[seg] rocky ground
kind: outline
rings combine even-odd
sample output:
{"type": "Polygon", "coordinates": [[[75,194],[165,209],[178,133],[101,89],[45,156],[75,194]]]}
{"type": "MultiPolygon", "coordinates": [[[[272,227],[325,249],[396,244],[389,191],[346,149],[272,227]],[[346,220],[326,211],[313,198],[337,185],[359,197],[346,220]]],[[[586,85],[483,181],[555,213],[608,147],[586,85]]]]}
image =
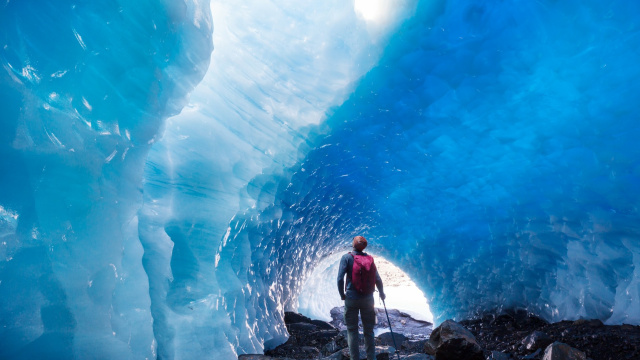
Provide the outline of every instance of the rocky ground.
{"type": "MultiPolygon", "coordinates": [[[[274,349],[265,351],[264,356],[258,355],[242,355],[239,359],[246,360],[271,359],[320,359],[345,360],[350,358],[344,325],[341,321],[336,321],[335,326],[331,323],[311,319],[297,313],[287,312],[285,316],[285,323],[290,334],[288,341],[274,349]]],[[[394,334],[395,343],[398,348],[398,353],[403,359],[410,355],[412,360],[428,360],[432,358],[423,353],[425,342],[432,329],[430,323],[413,319],[408,315],[399,311],[389,309],[389,315],[392,325],[397,324],[400,329],[407,330],[411,335],[394,334]]],[[[377,360],[397,359],[394,341],[390,332],[382,332],[376,339],[376,355],[377,360]]],[[[377,329],[384,329],[383,321],[388,324],[384,310],[377,309],[378,317],[377,329]]],[[[342,316],[341,309],[335,308],[331,311],[334,316],[334,321],[342,316]]],[[[360,338],[361,354],[362,359],[366,358],[364,351],[364,340],[361,334],[360,338]]]]}
{"type": "MultiPolygon", "coordinates": [[[[394,359],[409,360],[620,360],[632,359],[640,360],[640,326],[624,325],[608,326],[597,320],[564,321],[551,324],[525,311],[512,310],[496,314],[489,314],[477,319],[456,322],[448,320],[432,331],[430,324],[416,320],[401,312],[389,309],[389,313],[394,329],[397,351],[390,333],[383,333],[376,337],[376,360],[394,359]]],[[[345,330],[340,330],[344,325],[339,320],[339,310],[334,309],[335,314],[333,323],[310,319],[299,314],[289,312],[285,314],[285,322],[290,334],[289,341],[260,355],[241,355],[238,359],[245,360],[311,359],[348,360],[349,356],[345,330]]],[[[361,335],[361,360],[366,358],[363,349],[363,340],[361,335]]],[[[383,322],[379,317],[377,326],[382,327],[386,320],[385,316],[383,322]]]]}
{"type": "MultiPolygon", "coordinates": [[[[395,333],[402,334],[408,338],[415,340],[428,339],[433,329],[432,323],[425,321],[415,319],[408,314],[395,309],[388,309],[389,320],[387,319],[384,309],[379,308],[375,308],[376,314],[376,324],[373,330],[379,330],[383,331],[389,328],[389,321],[391,322],[391,328],[395,333]]],[[[344,307],[336,307],[331,310],[332,321],[329,323],[340,330],[347,330],[344,321],[344,307]]],[[[361,321],[358,328],[362,329],[361,321]]]]}
{"type": "Polygon", "coordinates": [[[550,323],[524,311],[516,311],[512,310],[496,315],[486,315],[479,319],[462,321],[461,324],[471,331],[475,336],[479,344],[487,351],[498,351],[509,355],[514,359],[542,359],[546,346],[556,341],[564,343],[583,352],[585,356],[594,360],[616,360],[631,359],[640,360],[640,326],[624,325],[605,325],[599,320],[588,320],[566,321],[550,323]]]}

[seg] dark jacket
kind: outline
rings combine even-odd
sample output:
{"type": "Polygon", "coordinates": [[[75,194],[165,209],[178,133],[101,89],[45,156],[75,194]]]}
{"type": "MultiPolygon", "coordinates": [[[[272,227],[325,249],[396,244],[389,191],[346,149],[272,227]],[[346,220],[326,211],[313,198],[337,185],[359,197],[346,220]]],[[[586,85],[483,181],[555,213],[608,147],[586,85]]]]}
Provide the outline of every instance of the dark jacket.
{"type": "MultiPolygon", "coordinates": [[[[354,260],[352,254],[348,253],[341,258],[337,281],[338,289],[341,296],[345,296],[345,285],[344,278],[346,274],[346,298],[353,299],[359,299],[373,297],[373,294],[365,295],[358,293],[353,287],[351,283],[352,279],[352,272],[354,260]]],[[[376,286],[381,294],[384,294],[382,281],[377,271],[376,272],[376,286]]],[[[369,255],[364,252],[353,250],[352,252],[357,255],[369,255]]]]}

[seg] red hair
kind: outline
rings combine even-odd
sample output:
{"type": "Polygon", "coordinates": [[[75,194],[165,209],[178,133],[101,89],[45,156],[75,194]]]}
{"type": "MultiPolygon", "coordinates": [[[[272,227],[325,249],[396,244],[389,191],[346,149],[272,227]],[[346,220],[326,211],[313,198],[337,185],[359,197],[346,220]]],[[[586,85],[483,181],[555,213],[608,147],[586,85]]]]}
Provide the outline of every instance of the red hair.
{"type": "Polygon", "coordinates": [[[364,250],[367,246],[368,244],[366,239],[362,236],[355,236],[353,239],[353,248],[359,251],[360,251],[364,250]]]}

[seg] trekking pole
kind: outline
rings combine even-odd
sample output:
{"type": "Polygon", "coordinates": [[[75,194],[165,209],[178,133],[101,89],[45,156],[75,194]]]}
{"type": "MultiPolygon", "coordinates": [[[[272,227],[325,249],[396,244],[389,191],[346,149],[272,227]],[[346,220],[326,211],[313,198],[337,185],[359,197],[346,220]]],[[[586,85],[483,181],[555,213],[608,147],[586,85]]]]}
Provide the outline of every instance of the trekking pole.
{"type": "Polygon", "coordinates": [[[400,360],[399,351],[395,341],[395,337],[392,329],[391,324],[384,299],[382,299],[383,304],[385,311],[386,316],[388,321],[391,334],[395,349],[395,352],[397,356],[398,360],[400,360]]]}

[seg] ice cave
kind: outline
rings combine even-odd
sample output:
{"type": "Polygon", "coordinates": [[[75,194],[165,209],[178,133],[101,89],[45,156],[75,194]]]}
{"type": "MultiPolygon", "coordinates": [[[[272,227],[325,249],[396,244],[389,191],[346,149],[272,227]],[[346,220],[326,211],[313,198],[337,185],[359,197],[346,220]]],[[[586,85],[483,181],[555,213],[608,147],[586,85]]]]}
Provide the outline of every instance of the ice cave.
{"type": "Polygon", "coordinates": [[[371,239],[371,250],[409,273],[430,307],[435,323],[510,307],[523,308],[550,321],[596,317],[607,324],[640,323],[640,2],[624,0],[333,0],[317,1],[271,0],[22,0],[4,0],[0,6],[0,229],[0,359],[236,359],[239,354],[260,353],[287,340],[283,311],[298,309],[306,282],[323,262],[346,249],[357,233],[371,239]]]}

